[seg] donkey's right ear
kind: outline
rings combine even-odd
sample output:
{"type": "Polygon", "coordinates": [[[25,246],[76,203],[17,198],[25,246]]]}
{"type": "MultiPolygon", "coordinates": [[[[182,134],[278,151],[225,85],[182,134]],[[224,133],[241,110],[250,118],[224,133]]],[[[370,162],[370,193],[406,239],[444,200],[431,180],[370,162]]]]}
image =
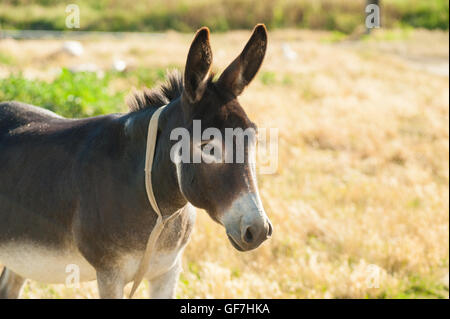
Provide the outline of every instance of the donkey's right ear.
{"type": "Polygon", "coordinates": [[[184,93],[185,95],[191,103],[197,103],[202,97],[206,88],[212,63],[212,52],[209,40],[209,30],[206,26],[197,31],[189,51],[186,64],[184,78],[184,93]]]}

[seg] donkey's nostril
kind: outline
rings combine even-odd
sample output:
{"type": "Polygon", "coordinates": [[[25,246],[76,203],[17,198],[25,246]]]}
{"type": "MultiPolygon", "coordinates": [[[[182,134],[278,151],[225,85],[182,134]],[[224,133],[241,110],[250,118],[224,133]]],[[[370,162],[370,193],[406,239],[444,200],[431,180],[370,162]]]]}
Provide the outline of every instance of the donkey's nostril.
{"type": "Polygon", "coordinates": [[[250,227],[248,227],[245,232],[244,237],[245,242],[250,243],[252,243],[254,237],[252,232],[252,228],[250,227]]]}
{"type": "Polygon", "coordinates": [[[270,222],[268,223],[269,227],[269,231],[268,229],[267,237],[270,238],[272,236],[273,228],[271,223],[270,222]]]}

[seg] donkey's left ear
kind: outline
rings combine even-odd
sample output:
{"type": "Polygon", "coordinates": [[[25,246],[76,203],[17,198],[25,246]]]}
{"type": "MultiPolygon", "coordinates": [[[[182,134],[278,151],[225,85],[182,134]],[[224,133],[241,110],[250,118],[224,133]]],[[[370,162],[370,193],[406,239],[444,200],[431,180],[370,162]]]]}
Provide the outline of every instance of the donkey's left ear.
{"type": "Polygon", "coordinates": [[[247,85],[252,81],[259,69],[263,61],[267,46],[267,31],[264,24],[257,24],[254,29],[251,37],[240,55],[229,65],[219,78],[218,83],[236,96],[239,96],[247,85]]]}

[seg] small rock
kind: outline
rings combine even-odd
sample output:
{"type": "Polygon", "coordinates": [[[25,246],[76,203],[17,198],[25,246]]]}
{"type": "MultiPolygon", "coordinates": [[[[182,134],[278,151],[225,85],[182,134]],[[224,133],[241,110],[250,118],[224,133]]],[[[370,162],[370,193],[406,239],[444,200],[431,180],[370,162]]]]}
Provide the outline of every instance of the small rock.
{"type": "Polygon", "coordinates": [[[84,53],[84,49],[81,43],[77,41],[65,41],[63,45],[63,50],[74,56],[80,56],[84,53]]]}
{"type": "Polygon", "coordinates": [[[291,47],[288,43],[283,43],[282,45],[282,49],[284,57],[289,60],[294,60],[297,58],[297,54],[291,47]]]}
{"type": "Polygon", "coordinates": [[[113,69],[116,71],[121,72],[125,71],[127,67],[127,63],[124,60],[116,59],[113,62],[113,69]]]}

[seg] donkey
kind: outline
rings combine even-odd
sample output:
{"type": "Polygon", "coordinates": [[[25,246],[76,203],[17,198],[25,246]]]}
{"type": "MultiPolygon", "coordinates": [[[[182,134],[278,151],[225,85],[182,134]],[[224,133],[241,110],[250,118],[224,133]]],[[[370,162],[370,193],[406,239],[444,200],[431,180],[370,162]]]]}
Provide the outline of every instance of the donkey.
{"type": "MultiPolygon", "coordinates": [[[[216,82],[211,71],[212,57],[208,28],[204,27],[198,30],[190,47],[183,77],[177,72],[168,75],[167,82],[158,89],[146,90],[134,94],[129,102],[130,110],[127,114],[114,114],[82,119],[66,119],[44,109],[17,102],[0,103],[0,261],[5,267],[0,278],[0,298],[18,298],[26,278],[47,283],[65,283],[69,265],[77,265],[80,281],[97,280],[100,298],[123,298],[123,287],[133,280],[143,256],[150,233],[155,225],[157,216],[149,202],[145,188],[144,171],[148,123],[154,111],[165,105],[158,122],[158,131],[151,178],[155,198],[163,216],[168,216],[181,209],[180,214],[166,224],[157,243],[145,277],[150,283],[150,298],[173,298],[181,266],[181,256],[193,229],[196,215],[194,206],[205,210],[213,220],[224,226],[231,244],[240,251],[247,251],[257,247],[272,234],[272,226],[263,208],[251,159],[254,155],[255,139],[248,139],[245,145],[245,159],[243,163],[207,163],[173,162],[170,151],[176,142],[169,137],[173,129],[181,127],[191,132],[194,120],[200,120],[204,128],[213,127],[223,131],[227,128],[246,128],[255,127],[239,103],[237,98],[254,77],[262,64],[267,44],[267,32],[264,25],[257,25],[243,51],[225,70],[216,82]]],[[[191,142],[192,152],[202,152],[202,147],[191,142]]]]}

